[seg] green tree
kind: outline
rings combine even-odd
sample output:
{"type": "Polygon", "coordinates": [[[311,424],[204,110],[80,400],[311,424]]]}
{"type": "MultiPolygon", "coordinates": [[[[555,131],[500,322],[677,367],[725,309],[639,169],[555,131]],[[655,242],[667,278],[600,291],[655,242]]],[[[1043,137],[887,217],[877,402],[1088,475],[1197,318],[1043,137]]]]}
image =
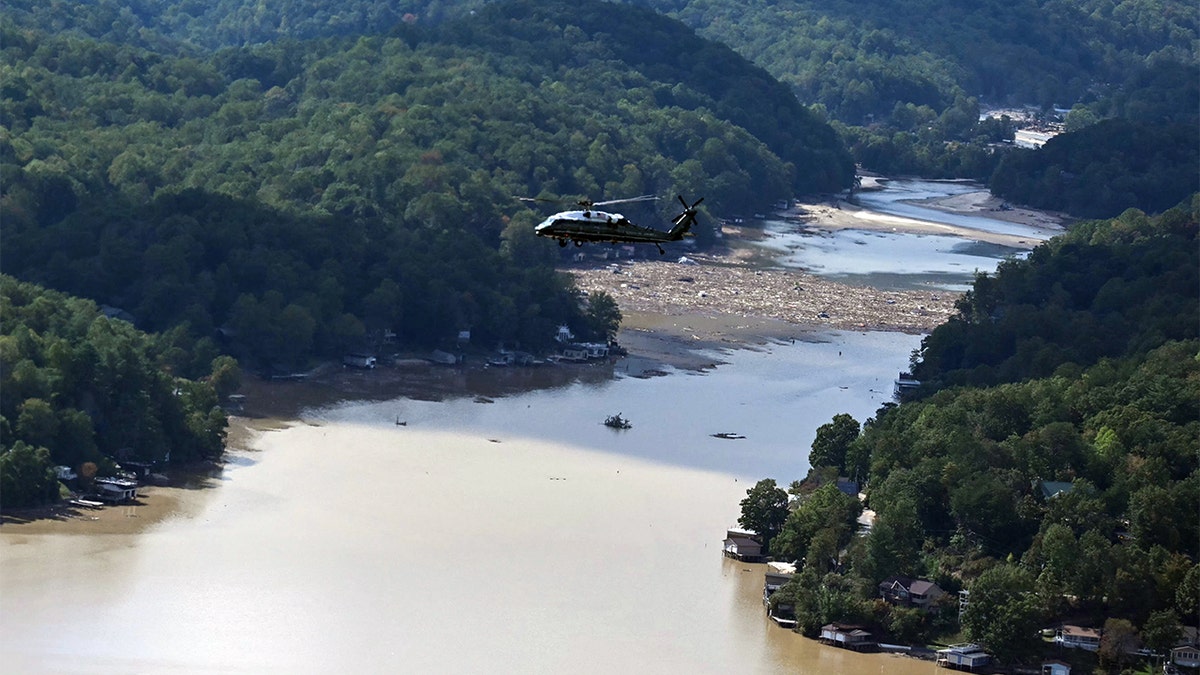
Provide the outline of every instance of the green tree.
{"type": "Polygon", "coordinates": [[[604,291],[594,291],[588,294],[586,315],[585,316],[589,333],[607,342],[612,340],[616,335],[623,317],[616,301],[611,295],[604,291]]]}
{"type": "Polygon", "coordinates": [[[1027,572],[1014,565],[1002,564],[986,571],[970,586],[970,602],[962,617],[963,629],[968,638],[982,644],[1001,661],[1012,663],[1030,653],[1036,644],[1036,632],[1040,619],[1036,599],[1029,591],[1033,586],[1033,581],[1027,572]]]}
{"type": "Polygon", "coordinates": [[[747,490],[747,497],[740,502],[741,514],[738,520],[738,525],[759,534],[764,550],[770,551],[772,541],[780,531],[789,514],[787,492],[777,486],[775,479],[762,479],[753,487],[747,490]]]}
{"type": "Polygon", "coordinates": [[[844,413],[834,415],[831,422],[818,426],[809,457],[809,465],[814,468],[829,466],[837,467],[840,473],[845,471],[847,451],[860,434],[860,424],[851,416],[844,413]]]}
{"type": "Polygon", "coordinates": [[[43,504],[57,499],[59,494],[58,483],[49,451],[43,447],[36,448],[19,440],[11,447],[0,451],[0,505],[7,507],[17,507],[43,504]]]}

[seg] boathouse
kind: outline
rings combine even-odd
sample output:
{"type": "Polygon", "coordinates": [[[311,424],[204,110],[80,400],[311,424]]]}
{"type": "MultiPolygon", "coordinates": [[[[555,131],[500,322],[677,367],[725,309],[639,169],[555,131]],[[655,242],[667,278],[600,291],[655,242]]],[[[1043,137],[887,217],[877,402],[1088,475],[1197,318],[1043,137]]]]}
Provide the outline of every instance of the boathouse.
{"type": "Polygon", "coordinates": [[[980,645],[974,644],[959,644],[937,651],[937,665],[954,669],[972,671],[976,668],[988,665],[991,661],[991,655],[984,651],[980,645]]]}
{"type": "Polygon", "coordinates": [[[822,643],[856,651],[865,651],[875,648],[876,644],[871,638],[871,634],[860,627],[862,626],[831,623],[822,627],[819,639],[822,643]]]}
{"type": "Polygon", "coordinates": [[[137,483],[131,479],[100,477],[95,478],[93,482],[99,497],[103,502],[120,503],[132,501],[137,498],[137,483]]]}
{"type": "Polygon", "coordinates": [[[732,529],[727,531],[727,535],[723,543],[723,552],[725,556],[745,562],[761,562],[765,557],[762,548],[762,544],[757,539],[757,534],[749,531],[732,529]]]}

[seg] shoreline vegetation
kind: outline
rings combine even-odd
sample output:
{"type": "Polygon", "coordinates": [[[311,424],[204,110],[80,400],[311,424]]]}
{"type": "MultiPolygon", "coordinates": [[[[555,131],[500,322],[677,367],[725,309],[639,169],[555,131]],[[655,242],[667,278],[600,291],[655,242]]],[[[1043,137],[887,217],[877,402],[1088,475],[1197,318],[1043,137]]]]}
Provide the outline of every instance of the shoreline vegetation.
{"type": "MultiPolygon", "coordinates": [[[[698,263],[694,267],[654,260],[623,261],[615,275],[610,267],[593,265],[568,268],[582,291],[605,290],[617,300],[624,317],[618,341],[629,350],[622,372],[657,375],[663,366],[686,370],[702,370],[720,364],[712,352],[786,341],[819,339],[828,330],[925,333],[949,318],[961,293],[952,291],[887,291],[838,283],[799,271],[762,268],[744,248],[687,256],[698,263]]],[[[469,395],[462,382],[436,374],[423,377],[418,369],[398,367],[376,371],[374,387],[340,368],[319,369],[305,384],[246,381],[242,387],[251,391],[249,412],[244,416],[230,416],[226,449],[253,450],[257,435],[298,422],[301,410],[340,398],[412,395],[419,389],[436,396],[469,395]]],[[[170,486],[144,486],[135,504],[90,510],[66,503],[4,512],[0,522],[8,534],[136,534],[165,519],[193,515],[203,504],[198,495],[215,486],[223,464],[219,461],[201,463],[175,472],[170,486]]],[[[815,230],[855,229],[953,235],[1017,247],[1038,243],[1015,242],[1016,238],[906,218],[886,217],[843,203],[802,202],[780,216],[798,218],[815,230]]],[[[958,214],[979,214],[1047,229],[1048,234],[1063,230],[1062,219],[1054,214],[1024,209],[999,210],[1000,201],[983,190],[921,201],[923,206],[958,214]]],[[[867,177],[863,190],[881,189],[881,181],[867,177]]]]}

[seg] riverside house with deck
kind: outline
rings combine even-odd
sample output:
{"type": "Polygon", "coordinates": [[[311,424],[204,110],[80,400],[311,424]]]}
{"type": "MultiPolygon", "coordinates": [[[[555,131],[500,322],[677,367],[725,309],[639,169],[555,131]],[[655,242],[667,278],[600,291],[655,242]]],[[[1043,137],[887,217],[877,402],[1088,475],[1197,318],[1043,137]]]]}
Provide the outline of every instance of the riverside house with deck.
{"type": "Polygon", "coordinates": [[[723,544],[723,552],[725,556],[745,562],[761,562],[765,557],[762,549],[762,545],[757,538],[757,533],[743,530],[729,529],[723,544]]]}
{"type": "Polygon", "coordinates": [[[955,645],[937,651],[937,665],[944,667],[962,670],[973,671],[977,668],[988,665],[991,661],[991,655],[984,651],[981,646],[973,643],[955,645]]]}
{"type": "Polygon", "coordinates": [[[867,651],[875,648],[876,644],[871,638],[871,633],[864,630],[859,626],[835,623],[831,623],[821,627],[819,639],[822,643],[856,651],[867,651]]]}

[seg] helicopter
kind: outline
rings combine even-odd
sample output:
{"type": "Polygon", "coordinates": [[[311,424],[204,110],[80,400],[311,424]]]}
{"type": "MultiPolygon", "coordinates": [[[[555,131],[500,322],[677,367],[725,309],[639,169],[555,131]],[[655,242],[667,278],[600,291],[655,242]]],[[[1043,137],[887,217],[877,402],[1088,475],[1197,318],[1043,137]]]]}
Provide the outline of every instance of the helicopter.
{"type": "MultiPolygon", "coordinates": [[[[705,198],[701,198],[689,205],[680,194],[678,198],[685,210],[674,218],[670,231],[663,231],[634,224],[621,214],[594,210],[597,206],[658,200],[653,194],[633,198],[595,202],[585,199],[576,203],[583,209],[557,213],[545,219],[534,228],[535,235],[557,239],[560,246],[565,247],[569,240],[579,246],[586,242],[630,243],[653,243],[663,255],[662,243],[681,240],[687,236],[693,236],[689,231],[696,218],[697,207],[705,198]]],[[[533,198],[517,197],[522,201],[535,202],[548,200],[533,198]]]]}

